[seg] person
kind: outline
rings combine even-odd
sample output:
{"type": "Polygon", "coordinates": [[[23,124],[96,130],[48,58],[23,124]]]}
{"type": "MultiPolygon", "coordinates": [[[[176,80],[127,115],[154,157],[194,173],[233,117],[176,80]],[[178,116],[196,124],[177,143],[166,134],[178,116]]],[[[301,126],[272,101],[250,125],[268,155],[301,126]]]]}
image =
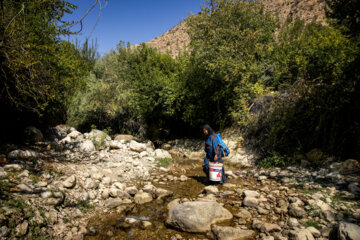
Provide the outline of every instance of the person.
{"type": "MultiPolygon", "coordinates": [[[[222,150],[219,144],[219,139],[217,135],[213,129],[207,124],[203,126],[203,132],[205,136],[205,148],[206,156],[204,160],[203,166],[203,170],[205,173],[207,177],[207,178],[209,182],[209,162],[216,162],[223,163],[222,157],[222,150]]],[[[225,182],[226,182],[226,178],[224,169],[223,165],[222,172],[222,177],[220,182],[221,184],[225,182]]]]}

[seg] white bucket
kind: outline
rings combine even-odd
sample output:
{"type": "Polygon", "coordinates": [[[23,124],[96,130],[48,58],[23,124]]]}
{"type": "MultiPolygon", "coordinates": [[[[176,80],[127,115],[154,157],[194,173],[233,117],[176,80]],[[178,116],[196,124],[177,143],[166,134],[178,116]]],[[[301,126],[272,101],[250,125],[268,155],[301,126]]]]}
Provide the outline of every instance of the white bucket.
{"type": "Polygon", "coordinates": [[[222,176],[222,172],[223,164],[221,163],[213,163],[209,162],[209,177],[210,181],[221,181],[222,176]]]}

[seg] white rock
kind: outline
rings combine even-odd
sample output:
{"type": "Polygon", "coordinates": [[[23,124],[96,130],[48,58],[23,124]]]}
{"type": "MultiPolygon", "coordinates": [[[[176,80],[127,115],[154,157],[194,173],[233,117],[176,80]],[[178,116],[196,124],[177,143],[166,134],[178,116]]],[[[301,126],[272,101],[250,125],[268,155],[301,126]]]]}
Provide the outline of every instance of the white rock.
{"type": "Polygon", "coordinates": [[[22,166],[18,164],[8,164],[4,166],[4,170],[7,171],[14,171],[12,170],[18,171],[22,169],[22,166]]]}
{"type": "Polygon", "coordinates": [[[18,186],[17,184],[17,189],[18,187],[20,191],[24,193],[32,193],[33,191],[33,189],[29,186],[25,184],[19,184],[18,186]]]}
{"type": "Polygon", "coordinates": [[[63,186],[66,188],[73,188],[76,184],[76,179],[75,175],[73,175],[69,177],[63,182],[63,186]]]}
{"type": "Polygon", "coordinates": [[[80,151],[85,152],[89,152],[94,151],[96,150],[94,145],[92,141],[90,140],[84,140],[86,141],[81,142],[80,147],[80,151]]]}
{"type": "Polygon", "coordinates": [[[50,191],[44,191],[46,192],[41,192],[40,195],[40,197],[46,199],[44,198],[49,198],[53,196],[52,192],[50,191]]]}
{"type": "Polygon", "coordinates": [[[258,192],[250,190],[244,190],[243,195],[244,193],[245,197],[259,198],[260,196],[260,194],[258,192]]]}
{"type": "Polygon", "coordinates": [[[28,150],[13,150],[8,154],[8,158],[11,159],[28,159],[37,158],[42,156],[43,155],[39,153],[34,151],[28,150]]]}
{"type": "Polygon", "coordinates": [[[7,173],[1,166],[0,169],[0,178],[8,177],[7,176],[8,174],[7,173]]]}
{"type": "Polygon", "coordinates": [[[259,203],[259,200],[257,198],[251,197],[245,197],[245,199],[243,201],[244,206],[249,207],[257,207],[259,203]]]}
{"type": "Polygon", "coordinates": [[[112,179],[109,177],[105,177],[102,179],[102,183],[104,184],[108,184],[108,185],[112,183],[112,179]]]}
{"type": "Polygon", "coordinates": [[[204,188],[204,190],[206,193],[207,194],[213,194],[215,195],[219,193],[219,191],[217,187],[215,186],[208,186],[204,188]]]}
{"type": "Polygon", "coordinates": [[[162,149],[156,149],[155,152],[155,158],[163,159],[164,158],[168,158],[172,159],[172,158],[171,154],[167,151],[162,149]]]}
{"type": "Polygon", "coordinates": [[[85,181],[85,189],[95,189],[99,186],[98,185],[95,181],[90,178],[87,178],[85,181]]]}
{"type": "Polygon", "coordinates": [[[96,172],[91,173],[91,177],[92,179],[101,181],[104,175],[104,174],[98,171],[96,172]]]}
{"type": "Polygon", "coordinates": [[[153,199],[152,195],[149,193],[141,191],[139,191],[134,197],[134,199],[135,203],[139,204],[143,204],[149,202],[151,202],[153,199]]]}
{"type": "Polygon", "coordinates": [[[146,145],[141,143],[139,143],[133,140],[132,141],[131,139],[130,144],[129,146],[131,150],[136,152],[140,153],[144,151],[146,151],[146,145]]]}

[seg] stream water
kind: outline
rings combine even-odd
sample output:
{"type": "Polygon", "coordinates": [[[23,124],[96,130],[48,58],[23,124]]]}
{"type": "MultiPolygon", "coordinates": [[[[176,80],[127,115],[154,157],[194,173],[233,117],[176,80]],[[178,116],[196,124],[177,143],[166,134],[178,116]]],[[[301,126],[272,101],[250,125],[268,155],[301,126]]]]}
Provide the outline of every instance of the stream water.
{"type": "MultiPolygon", "coordinates": [[[[164,188],[173,192],[173,196],[164,199],[156,200],[142,205],[130,204],[120,213],[116,211],[104,214],[100,213],[90,219],[88,227],[95,230],[93,236],[86,236],[86,240],[105,239],[169,239],[173,236],[179,234],[185,239],[204,239],[209,237],[205,234],[197,234],[182,232],[176,229],[166,226],[165,222],[168,214],[167,204],[171,201],[178,198],[182,199],[186,198],[190,200],[195,200],[207,184],[205,175],[202,171],[201,162],[189,160],[176,160],[170,167],[171,171],[163,175],[165,176],[170,174],[179,177],[183,174],[187,176],[188,180],[184,182],[176,181],[167,181],[165,185],[153,181],[153,185],[159,188],[164,188]],[[142,221],[148,221],[152,223],[151,227],[146,228],[142,225],[142,221]]],[[[224,203],[224,207],[234,214],[238,212],[239,208],[239,200],[235,193],[228,196],[224,195],[217,201],[224,203]]],[[[236,184],[240,188],[250,185],[253,180],[256,186],[256,179],[251,179],[240,178],[236,179],[229,179],[228,183],[236,184]]],[[[240,169],[234,165],[225,167],[234,171],[238,171],[240,169]]],[[[228,226],[236,224],[235,219],[230,222],[221,223],[228,226]]],[[[230,189],[225,189],[221,186],[219,186],[220,193],[230,189]]]]}

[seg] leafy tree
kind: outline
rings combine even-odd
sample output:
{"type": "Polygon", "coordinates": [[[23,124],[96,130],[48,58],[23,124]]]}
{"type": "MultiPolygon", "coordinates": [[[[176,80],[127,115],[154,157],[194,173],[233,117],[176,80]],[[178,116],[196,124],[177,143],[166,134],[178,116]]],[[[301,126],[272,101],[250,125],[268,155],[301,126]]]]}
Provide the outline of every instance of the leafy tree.
{"type": "Polygon", "coordinates": [[[269,55],[274,41],[273,34],[277,26],[277,22],[274,16],[264,11],[263,6],[255,1],[240,1],[215,0],[210,2],[206,2],[202,9],[201,13],[189,17],[187,23],[191,40],[191,53],[189,71],[185,81],[186,96],[189,106],[185,111],[184,116],[185,120],[193,124],[200,124],[206,121],[223,127],[229,124],[231,120],[229,113],[232,109],[237,120],[244,123],[245,118],[243,113],[252,98],[266,89],[267,73],[272,64],[269,60],[269,55]]]}

